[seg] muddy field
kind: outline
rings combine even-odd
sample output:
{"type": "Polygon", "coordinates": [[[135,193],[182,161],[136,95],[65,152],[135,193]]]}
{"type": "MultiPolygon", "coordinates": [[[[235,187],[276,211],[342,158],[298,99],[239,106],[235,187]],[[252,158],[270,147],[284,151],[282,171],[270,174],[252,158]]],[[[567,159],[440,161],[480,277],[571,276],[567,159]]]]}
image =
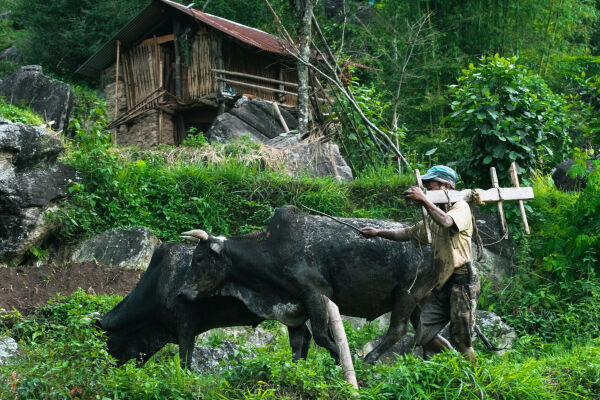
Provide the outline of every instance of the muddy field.
{"type": "Polygon", "coordinates": [[[24,314],[30,313],[37,307],[46,303],[49,298],[54,297],[58,292],[62,295],[68,295],[80,288],[89,294],[117,294],[126,295],[134,288],[143,273],[141,270],[131,270],[119,268],[111,268],[92,262],[86,263],[74,263],[59,267],[50,264],[14,267],[0,267],[0,308],[8,311],[15,309],[24,314]]]}

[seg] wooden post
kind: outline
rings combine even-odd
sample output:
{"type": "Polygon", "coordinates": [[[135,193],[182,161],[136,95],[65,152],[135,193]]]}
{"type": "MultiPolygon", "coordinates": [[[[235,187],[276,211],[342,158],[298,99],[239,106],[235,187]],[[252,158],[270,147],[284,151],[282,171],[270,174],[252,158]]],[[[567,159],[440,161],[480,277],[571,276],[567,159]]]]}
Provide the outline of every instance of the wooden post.
{"type": "MultiPolygon", "coordinates": [[[[324,301],[326,305],[327,312],[329,317],[329,325],[333,332],[334,339],[338,348],[340,356],[340,361],[344,378],[349,383],[357,390],[358,389],[358,385],[354,369],[347,339],[340,313],[337,305],[324,295],[322,295],[324,301]]],[[[358,392],[354,392],[354,396],[358,396],[358,392]]]]}
{"type": "MultiPolygon", "coordinates": [[[[114,116],[114,120],[117,120],[118,116],[118,89],[119,75],[120,53],[120,42],[118,39],[116,42],[117,47],[116,48],[116,63],[115,86],[115,93],[114,116]]],[[[113,132],[113,142],[116,146],[117,142],[117,126],[113,132]]]]}
{"type": "MultiPolygon", "coordinates": [[[[503,237],[507,230],[507,225],[505,215],[503,209],[503,200],[499,200],[497,205],[502,227],[502,231],[503,237]]],[[[490,167],[492,186],[498,189],[499,198],[502,199],[501,195],[499,183],[497,176],[495,167],[490,167]]]]}
{"type": "Polygon", "coordinates": [[[175,88],[176,96],[179,100],[182,94],[181,81],[181,65],[179,43],[178,36],[177,36],[179,29],[179,22],[174,19],[173,26],[174,41],[175,61],[175,88]]]}
{"type": "MultiPolygon", "coordinates": [[[[427,243],[431,243],[432,241],[431,233],[429,225],[427,218],[427,211],[425,207],[421,206],[422,215],[425,231],[426,233],[427,243]]],[[[423,186],[420,173],[418,169],[415,169],[414,171],[416,179],[417,185],[422,189],[424,189],[423,186]]]]}
{"type": "Polygon", "coordinates": [[[289,129],[284,118],[283,117],[278,106],[278,104],[275,100],[273,103],[273,107],[275,111],[278,116],[282,126],[284,129],[285,133],[289,133],[289,129]]]}
{"type": "MultiPolygon", "coordinates": [[[[523,200],[518,200],[519,204],[519,208],[524,226],[524,229],[526,234],[530,234],[530,231],[525,211],[524,206],[523,200]]],[[[510,173],[512,182],[514,187],[519,187],[519,182],[517,173],[516,168],[516,163],[513,161],[510,166],[510,173]]]]}

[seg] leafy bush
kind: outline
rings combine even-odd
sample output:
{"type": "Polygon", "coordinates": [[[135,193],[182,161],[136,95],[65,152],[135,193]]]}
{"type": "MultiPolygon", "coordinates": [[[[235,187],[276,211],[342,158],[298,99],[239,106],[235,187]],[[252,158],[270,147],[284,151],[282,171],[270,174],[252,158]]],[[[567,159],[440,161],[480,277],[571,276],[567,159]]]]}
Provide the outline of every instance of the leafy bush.
{"type": "Polygon", "coordinates": [[[508,182],[508,165],[514,161],[522,168],[532,172],[552,161],[562,160],[569,150],[570,139],[568,134],[569,120],[565,100],[551,91],[540,77],[529,72],[525,67],[516,64],[516,56],[508,59],[496,55],[492,57],[483,57],[477,66],[470,64],[458,79],[458,84],[450,86],[451,106],[453,112],[445,120],[451,127],[455,128],[460,141],[457,147],[462,152],[459,163],[460,169],[467,179],[476,183],[489,182],[489,166],[496,166],[500,180],[508,182]]]}
{"type": "Polygon", "coordinates": [[[4,118],[9,120],[13,122],[18,122],[31,125],[42,125],[44,122],[43,118],[29,109],[28,107],[10,104],[5,101],[3,97],[0,97],[0,118],[4,118]]]}

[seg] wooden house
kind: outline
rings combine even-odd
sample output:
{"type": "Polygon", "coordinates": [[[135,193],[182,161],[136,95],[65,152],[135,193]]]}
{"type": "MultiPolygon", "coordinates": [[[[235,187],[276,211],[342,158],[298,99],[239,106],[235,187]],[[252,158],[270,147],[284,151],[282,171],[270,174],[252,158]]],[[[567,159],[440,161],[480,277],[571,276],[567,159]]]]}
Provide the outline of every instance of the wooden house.
{"type": "Polygon", "coordinates": [[[231,101],[241,94],[278,102],[282,106],[295,107],[297,84],[296,62],[285,48],[291,44],[271,34],[184,6],[168,0],[154,0],[98,51],[79,67],[78,73],[98,78],[105,93],[112,122],[110,126],[119,145],[135,145],[144,148],[159,144],[180,144],[190,131],[206,131],[219,113],[223,112],[231,101]]]}

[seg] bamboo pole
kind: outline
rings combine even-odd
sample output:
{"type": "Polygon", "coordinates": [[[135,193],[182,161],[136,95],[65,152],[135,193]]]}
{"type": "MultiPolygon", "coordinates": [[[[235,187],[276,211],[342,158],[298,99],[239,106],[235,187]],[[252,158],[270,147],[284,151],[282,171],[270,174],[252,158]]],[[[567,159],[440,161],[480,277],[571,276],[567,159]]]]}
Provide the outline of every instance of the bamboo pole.
{"type": "Polygon", "coordinates": [[[273,102],[273,107],[275,111],[278,116],[282,126],[283,127],[285,132],[288,133],[289,131],[289,129],[284,118],[283,117],[276,101],[273,102]]]}
{"type": "Polygon", "coordinates": [[[232,80],[224,78],[216,78],[220,81],[226,82],[232,84],[249,87],[279,93],[289,94],[290,95],[297,96],[297,93],[295,93],[283,90],[283,91],[278,89],[257,85],[239,81],[232,80]]]}
{"type": "MultiPolygon", "coordinates": [[[[329,323],[330,327],[333,332],[334,339],[338,347],[343,374],[346,381],[351,384],[354,389],[358,390],[358,385],[353,365],[349,347],[341,316],[337,305],[326,296],[322,295],[324,301],[326,305],[327,313],[329,317],[329,323]]],[[[353,395],[358,397],[358,392],[354,392],[353,395]]]]}
{"type": "MultiPolygon", "coordinates": [[[[255,75],[244,73],[230,71],[218,69],[211,69],[211,71],[220,74],[235,76],[243,77],[252,79],[259,80],[271,83],[279,84],[285,86],[290,86],[296,88],[298,87],[298,84],[281,80],[269,78],[262,76],[255,75]]],[[[284,90],[281,87],[280,90],[284,90]]]]}

